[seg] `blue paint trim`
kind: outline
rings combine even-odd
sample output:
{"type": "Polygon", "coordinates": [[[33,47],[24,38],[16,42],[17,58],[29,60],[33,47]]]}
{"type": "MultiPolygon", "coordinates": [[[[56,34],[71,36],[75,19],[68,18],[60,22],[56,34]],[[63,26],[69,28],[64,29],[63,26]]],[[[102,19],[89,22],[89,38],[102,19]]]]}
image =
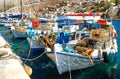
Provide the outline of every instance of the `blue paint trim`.
{"type": "MultiPolygon", "coordinates": [[[[82,58],[84,58],[88,59],[88,57],[87,56],[83,56],[77,55],[73,53],[74,54],[69,54],[69,57],[70,56],[82,58]]],[[[56,54],[58,54],[67,55],[68,57],[68,54],[66,53],[56,52],[56,54]]],[[[96,59],[100,59],[98,58],[93,58],[96,59]]]]}
{"type": "Polygon", "coordinates": [[[44,51],[44,48],[31,48],[31,50],[35,52],[40,51],[44,51]]]}

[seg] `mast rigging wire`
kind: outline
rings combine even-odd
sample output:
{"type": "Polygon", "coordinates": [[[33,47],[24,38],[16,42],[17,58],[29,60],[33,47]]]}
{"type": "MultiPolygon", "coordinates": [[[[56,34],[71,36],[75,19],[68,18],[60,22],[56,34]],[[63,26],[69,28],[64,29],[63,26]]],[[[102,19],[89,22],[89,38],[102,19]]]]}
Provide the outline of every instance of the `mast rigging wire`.
{"type": "Polygon", "coordinates": [[[33,8],[33,9],[35,13],[34,15],[35,15],[37,19],[37,13],[35,9],[31,0],[29,0],[32,8],[33,8]]]}

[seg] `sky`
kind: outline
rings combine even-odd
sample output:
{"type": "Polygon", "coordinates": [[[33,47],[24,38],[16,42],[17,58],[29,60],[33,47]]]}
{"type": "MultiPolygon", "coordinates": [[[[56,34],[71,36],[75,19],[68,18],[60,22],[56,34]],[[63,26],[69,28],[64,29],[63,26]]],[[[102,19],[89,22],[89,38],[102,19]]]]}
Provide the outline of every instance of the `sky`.
{"type": "Polygon", "coordinates": [[[0,2],[3,2],[5,0],[0,0],[0,2]]]}
{"type": "MultiPolygon", "coordinates": [[[[0,0],[0,3],[3,3],[4,1],[4,0],[0,0]]],[[[5,0],[6,1],[8,0],[5,0]]]]}

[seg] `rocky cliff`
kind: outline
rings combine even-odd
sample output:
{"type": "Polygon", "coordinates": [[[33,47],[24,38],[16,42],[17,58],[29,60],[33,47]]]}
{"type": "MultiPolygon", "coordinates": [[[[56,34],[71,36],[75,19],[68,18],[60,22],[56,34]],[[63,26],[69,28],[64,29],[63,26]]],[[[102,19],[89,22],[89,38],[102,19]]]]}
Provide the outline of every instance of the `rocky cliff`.
{"type": "MultiPolygon", "coordinates": [[[[25,13],[30,13],[31,16],[35,16],[36,14],[40,14],[41,13],[41,9],[45,8],[43,7],[48,7],[56,4],[60,2],[62,0],[22,0],[22,12],[25,13]]],[[[6,5],[5,6],[6,12],[21,12],[21,7],[20,3],[21,5],[21,0],[5,0],[6,5]]],[[[2,0],[0,3],[0,12],[4,11],[4,0],[2,0]]]]}
{"type": "MultiPolygon", "coordinates": [[[[78,0],[76,0],[77,1],[79,1],[75,4],[73,3],[71,8],[69,8],[75,11],[73,12],[81,12],[82,9],[85,9],[86,12],[92,11],[93,12],[102,12],[104,16],[102,17],[109,18],[114,18],[112,19],[116,18],[114,19],[118,18],[116,19],[120,18],[120,5],[116,8],[117,7],[108,8],[111,7],[109,4],[111,3],[107,2],[101,2],[101,4],[99,3],[86,3],[82,5],[78,4],[81,2],[78,0]],[[108,12],[107,10],[108,9],[108,12]]],[[[64,0],[22,0],[22,12],[25,13],[29,13],[31,17],[35,17],[36,15],[40,15],[45,13],[43,9],[47,9],[45,8],[50,7],[59,3],[61,1],[66,1],[64,0]]],[[[21,0],[5,0],[6,6],[6,8],[5,8],[7,12],[21,12],[21,8],[20,3],[21,0]]],[[[1,0],[0,5],[0,11],[4,11],[4,0],[1,0]]],[[[71,0],[67,0],[67,1],[71,2],[69,1],[73,1],[75,2],[75,0],[71,0]]],[[[55,7],[51,9],[57,8],[60,8],[60,5],[59,7],[55,7]]],[[[65,8],[66,7],[61,7],[61,8],[65,8]]],[[[61,12],[63,11],[58,11],[61,12]]],[[[52,8],[50,8],[48,8],[50,9],[52,8]]]]}

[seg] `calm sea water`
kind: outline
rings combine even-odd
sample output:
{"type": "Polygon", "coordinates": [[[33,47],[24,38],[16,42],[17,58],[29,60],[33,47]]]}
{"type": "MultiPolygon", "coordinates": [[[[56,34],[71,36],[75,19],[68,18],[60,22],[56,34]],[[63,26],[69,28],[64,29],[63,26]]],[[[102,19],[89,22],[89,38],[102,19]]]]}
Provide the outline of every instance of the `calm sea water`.
{"type": "MultiPolygon", "coordinates": [[[[112,56],[110,56],[111,58],[110,57],[110,62],[107,64],[103,62],[91,68],[83,70],[80,70],[72,72],[72,79],[120,79],[120,54],[118,51],[118,53],[112,56]]],[[[62,74],[64,75],[59,75],[55,65],[46,55],[43,55],[43,56],[36,60],[27,61],[23,61],[26,62],[24,63],[30,66],[33,70],[33,74],[31,75],[31,79],[70,79],[69,74],[70,73],[62,74]]],[[[10,44],[11,46],[11,47],[16,54],[24,58],[26,58],[30,49],[29,45],[26,39],[14,39],[13,41],[11,33],[8,29],[3,28],[5,27],[0,26],[0,32],[10,44]]],[[[113,20],[113,25],[114,25],[119,37],[117,38],[118,46],[119,48],[120,44],[120,21],[118,20],[113,20]]],[[[31,52],[29,59],[30,57],[31,59],[36,57],[38,56],[43,52],[31,52]]],[[[120,51],[120,49],[117,50],[120,51]]]]}

